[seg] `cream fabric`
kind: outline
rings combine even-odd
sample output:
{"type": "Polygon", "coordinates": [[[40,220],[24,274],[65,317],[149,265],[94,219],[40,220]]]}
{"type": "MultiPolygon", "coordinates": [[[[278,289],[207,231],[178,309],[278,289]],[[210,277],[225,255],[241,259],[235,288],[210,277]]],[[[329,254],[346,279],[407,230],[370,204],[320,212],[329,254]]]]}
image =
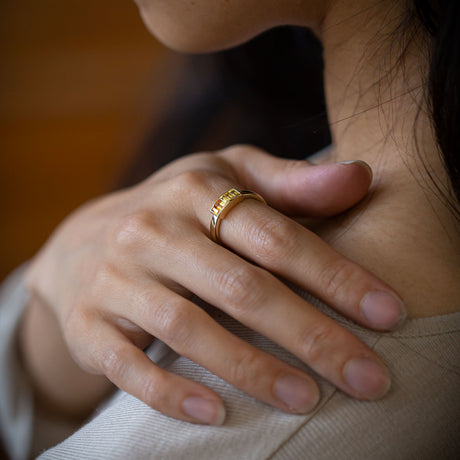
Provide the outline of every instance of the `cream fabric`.
{"type": "MultiPolygon", "coordinates": [[[[109,402],[99,409],[92,420],[59,445],[43,453],[40,459],[163,459],[167,460],[186,459],[358,459],[457,459],[460,448],[460,313],[425,319],[409,320],[399,332],[380,334],[368,331],[343,319],[314,299],[300,293],[317,307],[325,311],[375,349],[389,365],[393,378],[393,387],[388,396],[377,402],[361,402],[353,400],[319,378],[322,397],[320,405],[313,414],[302,416],[288,415],[271,408],[240,392],[202,368],[182,357],[175,359],[161,343],[152,345],[150,352],[155,361],[161,360],[168,369],[201,382],[216,390],[224,399],[227,409],[227,419],[223,427],[207,427],[180,422],[161,415],[130,395],[118,391],[109,402]]],[[[265,338],[249,330],[220,312],[212,310],[213,316],[226,327],[242,338],[295,365],[305,368],[297,359],[265,338]]],[[[30,419],[15,423],[23,433],[19,438],[30,436],[30,419]]],[[[0,401],[2,405],[14,395],[10,391],[16,385],[9,385],[10,393],[0,388],[0,401]]],[[[0,305],[0,316],[7,316],[14,299],[0,305]]],[[[1,417],[2,429],[14,420],[14,414],[1,417]]],[[[10,381],[17,381],[19,374],[10,373],[10,381]]],[[[6,367],[2,360],[2,373],[6,367]]]]}
{"type": "Polygon", "coordinates": [[[28,299],[25,290],[22,285],[23,272],[25,267],[20,267],[5,280],[1,287],[0,294],[0,432],[4,446],[13,460],[20,460],[25,458],[31,447],[33,416],[33,401],[27,379],[20,368],[16,339],[17,328],[28,299]]]}

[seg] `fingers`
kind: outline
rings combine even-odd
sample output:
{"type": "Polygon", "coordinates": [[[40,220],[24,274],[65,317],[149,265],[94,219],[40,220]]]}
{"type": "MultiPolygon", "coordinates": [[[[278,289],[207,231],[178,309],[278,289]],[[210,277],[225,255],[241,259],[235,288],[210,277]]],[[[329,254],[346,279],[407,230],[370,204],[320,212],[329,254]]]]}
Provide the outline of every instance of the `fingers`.
{"type": "Polygon", "coordinates": [[[346,316],[363,325],[378,330],[388,330],[396,327],[405,319],[405,308],[402,301],[391,288],[365,269],[347,259],[332,248],[319,237],[276,211],[253,200],[248,200],[235,208],[223,221],[220,228],[220,237],[229,248],[270,271],[292,281],[346,316]]]}
{"type": "Polygon", "coordinates": [[[245,188],[260,193],[270,205],[288,215],[322,217],[334,215],[343,211],[354,205],[365,196],[372,181],[372,173],[370,167],[362,161],[335,164],[313,165],[306,161],[287,160],[275,157],[253,146],[237,145],[216,153],[208,154],[204,153],[192,155],[174,163],[156,173],[152,179],[156,182],[178,177],[182,174],[193,172],[202,178],[207,175],[208,179],[223,179],[232,186],[243,184],[245,188]]]}
{"type": "MultiPolygon", "coordinates": [[[[217,323],[199,307],[159,283],[146,279],[141,288],[139,280],[136,284],[120,280],[114,284],[113,298],[118,300],[107,305],[111,315],[116,314],[140,326],[151,334],[165,342],[179,354],[188,358],[199,364],[246,393],[282,410],[297,413],[309,412],[319,401],[319,391],[313,379],[299,370],[250,345],[233,335],[217,323]]],[[[191,390],[183,383],[181,391],[186,393],[191,390]]],[[[156,369],[149,378],[154,380],[159,373],[156,369]]],[[[138,368],[131,368],[129,373],[139,374],[138,368]]],[[[160,379],[171,379],[162,375],[160,379]]],[[[156,386],[164,384],[160,381],[156,386]]]]}
{"type": "Polygon", "coordinates": [[[271,156],[265,152],[251,146],[233,146],[218,153],[230,166],[241,183],[250,190],[260,193],[270,205],[284,213],[290,215],[328,216],[342,212],[355,204],[365,196],[372,181],[372,172],[369,166],[361,161],[348,163],[328,164],[314,166],[307,161],[288,160],[271,156]]]}
{"type": "MultiPolygon", "coordinates": [[[[241,322],[267,336],[296,355],[320,374],[344,391],[357,398],[368,399],[378,398],[388,390],[389,378],[386,369],[373,352],[355,337],[293,293],[267,270],[291,279],[304,287],[319,287],[316,292],[331,305],[364,323],[369,319],[362,316],[361,303],[356,301],[356,295],[343,305],[341,301],[345,291],[333,288],[337,277],[333,277],[331,282],[322,282],[321,273],[327,273],[331,266],[335,270],[343,260],[335,252],[306,230],[269,208],[248,200],[235,207],[223,223],[233,217],[240,227],[233,235],[241,241],[233,242],[235,250],[268,270],[255,267],[234,254],[214,244],[194,227],[197,214],[207,236],[210,217],[208,210],[215,199],[234,184],[217,172],[199,169],[178,174],[173,181],[165,181],[171,204],[170,211],[180,216],[182,225],[167,229],[175,221],[163,219],[157,213],[154,225],[147,216],[134,226],[142,228],[142,251],[132,255],[151,273],[158,274],[164,279],[171,280],[223,310],[241,322]],[[239,209],[249,210],[252,205],[250,218],[237,218],[239,209]],[[254,220],[255,227],[251,231],[245,232],[244,225],[254,220]],[[268,228],[274,228],[282,222],[282,231],[279,236],[268,228]],[[289,248],[284,243],[286,237],[294,240],[297,244],[289,248]],[[270,257],[272,248],[278,248],[277,257],[270,257]],[[262,242],[265,250],[259,250],[254,244],[262,242]],[[297,263],[302,264],[298,274],[295,274],[297,263]],[[316,271],[305,265],[315,263],[316,271]],[[280,263],[277,259],[279,253],[284,257],[280,263]]],[[[145,318],[132,318],[137,323],[147,324],[146,329],[152,334],[162,334],[166,342],[181,353],[191,350],[188,356],[209,368],[211,359],[204,349],[195,351],[186,334],[178,343],[173,338],[177,335],[154,330],[154,325],[148,325],[145,318]],[[181,343],[189,345],[181,349],[181,343]]],[[[339,274],[357,271],[356,281],[366,293],[367,285],[384,285],[357,267],[349,265],[350,270],[343,269],[339,274]]],[[[211,362],[212,369],[231,383],[252,394],[236,377],[237,373],[225,374],[225,369],[219,370],[218,363],[211,362]]],[[[187,321],[182,321],[185,330],[193,330],[192,325],[199,330],[199,324],[194,324],[187,315],[187,321]]],[[[209,345],[218,351],[219,339],[209,345]]],[[[169,311],[190,311],[183,306],[169,311]]],[[[222,340],[229,348],[233,343],[222,340]]],[[[203,329],[201,336],[207,335],[207,329],[203,329]]],[[[258,362],[263,358],[249,359],[258,362]]],[[[234,363],[242,360],[236,357],[234,363]]],[[[157,193],[162,193],[161,186],[157,193]]]]}
{"type": "MultiPolygon", "coordinates": [[[[296,355],[320,374],[347,393],[357,398],[368,399],[378,398],[388,390],[389,384],[388,374],[383,365],[373,352],[355,337],[296,295],[268,271],[252,265],[225,249],[211,242],[209,238],[191,227],[178,229],[176,234],[169,232],[166,239],[160,235],[165,233],[164,223],[158,228],[158,223],[153,226],[146,222],[142,234],[143,250],[134,254],[150,272],[174,281],[243,323],[273,340],[296,355]]],[[[293,223],[270,208],[252,200],[246,200],[233,209],[225,219],[224,224],[232,218],[242,226],[234,235],[240,241],[234,244],[236,249],[250,258],[260,257],[260,262],[265,264],[267,268],[296,281],[305,286],[304,276],[315,287],[319,284],[320,297],[333,300],[329,304],[337,305],[339,310],[358,318],[361,313],[355,295],[344,309],[340,302],[343,291],[327,288],[330,284],[314,277],[315,273],[323,273],[328,266],[324,261],[338,265],[336,253],[318,240],[313,239],[313,234],[299,226],[294,228],[289,227],[293,223]],[[299,243],[290,251],[283,242],[286,235],[274,239],[259,232],[253,232],[255,241],[267,241],[265,252],[257,256],[244,228],[247,223],[254,221],[256,229],[263,220],[267,222],[280,222],[280,218],[286,220],[283,227],[288,237],[299,243]],[[268,257],[273,247],[286,258],[279,265],[268,257]],[[297,259],[292,259],[296,251],[302,255],[297,258],[302,264],[299,276],[295,275],[297,259]],[[252,207],[248,218],[237,217],[241,210],[248,209],[252,207]],[[305,233],[300,241],[299,232],[305,233]],[[309,270],[303,270],[307,262],[309,270]]],[[[209,203],[205,204],[213,190],[220,186],[224,191],[230,187],[222,178],[206,184],[206,175],[187,175],[187,182],[181,184],[181,188],[189,191],[187,196],[191,206],[185,208],[182,203],[182,216],[193,220],[196,211],[204,228],[209,225],[209,203]]],[[[364,282],[360,277],[364,272],[358,267],[352,266],[351,271],[357,270],[356,282],[359,292],[372,285],[379,286],[383,284],[365,272],[364,282]]],[[[351,282],[347,288],[352,290],[357,287],[351,282]]],[[[267,224],[261,230],[267,232],[267,224]]]]}
{"type": "Polygon", "coordinates": [[[166,371],[157,366],[147,357],[145,353],[129,341],[122,333],[105,321],[100,320],[99,324],[93,324],[93,334],[87,334],[88,339],[99,345],[96,352],[92,351],[91,355],[92,369],[104,374],[118,387],[136,397],[161,413],[179,419],[194,423],[201,423],[213,425],[221,425],[225,418],[225,411],[221,398],[209,388],[192,381],[166,371]]]}
{"type": "MultiPolygon", "coordinates": [[[[174,255],[174,251],[164,255],[169,261],[168,266],[161,269],[164,273],[211,304],[218,307],[242,323],[268,337],[295,355],[336,386],[354,397],[362,399],[374,399],[382,396],[389,389],[389,376],[384,366],[376,355],[352,334],[321,313],[295,294],[275,277],[266,271],[245,261],[202,236],[202,240],[190,241],[190,246],[186,251],[189,260],[185,267],[180,258],[174,255]]],[[[153,263],[152,270],[159,270],[153,263]]],[[[229,382],[235,384],[230,377],[229,382]]]]}
{"type": "Polygon", "coordinates": [[[75,214],[61,229],[48,258],[51,269],[41,262],[48,274],[41,283],[46,299],[51,299],[66,333],[67,343],[84,367],[105,374],[113,383],[165,414],[188,421],[213,424],[221,424],[225,415],[221,399],[212,391],[197,383],[169,373],[152,363],[140,349],[154,336],[161,338],[175,350],[200,364],[247,393],[283,410],[301,412],[310,410],[318,400],[318,390],[312,379],[300,371],[251,346],[230,334],[183,296],[192,292],[289,350],[338,387],[356,398],[371,399],[381,396],[389,387],[388,373],[373,352],[355,337],[292,292],[268,271],[290,278],[364,324],[368,319],[363,301],[357,306],[360,296],[375,286],[383,286],[369,275],[350,265],[308,232],[269,208],[248,200],[238,205],[225,220],[221,236],[231,248],[261,266],[255,266],[228,250],[211,242],[208,237],[210,216],[208,210],[219,195],[233,186],[241,185],[259,192],[273,205],[288,213],[326,215],[344,210],[363,197],[370,182],[369,172],[361,164],[312,167],[308,163],[279,160],[250,147],[240,147],[217,155],[202,154],[178,161],[138,186],[116,194],[75,214]],[[53,275],[63,268],[61,284],[53,288],[53,275]],[[126,276],[117,277],[112,266],[122,267],[126,276]],[[87,314],[81,305],[92,305],[87,314]],[[284,244],[291,236],[295,244],[284,244]]]}
{"type": "MultiPolygon", "coordinates": [[[[391,288],[368,271],[347,259],[332,248],[319,237],[299,224],[269,207],[255,200],[248,199],[235,206],[227,216],[222,220],[220,228],[220,240],[233,251],[270,271],[302,287],[338,311],[364,326],[379,330],[389,330],[399,326],[405,319],[406,312],[403,302],[391,288]]],[[[187,212],[198,217],[207,236],[211,214],[207,211],[214,201],[207,196],[219,187],[224,191],[230,188],[230,184],[221,178],[212,180],[213,187],[205,183],[195,195],[189,195],[191,206],[187,212]]],[[[174,251],[166,251],[165,260],[174,260],[174,251]]],[[[173,247],[177,250],[184,241],[176,240],[173,247]]],[[[182,254],[191,249],[188,245],[180,250],[182,254]]],[[[154,237],[150,245],[158,244],[158,237],[154,237]]],[[[198,257],[206,259],[202,249],[198,257]]],[[[205,182],[202,176],[198,182],[205,182]]],[[[219,197],[219,191],[214,196],[219,197]]]]}

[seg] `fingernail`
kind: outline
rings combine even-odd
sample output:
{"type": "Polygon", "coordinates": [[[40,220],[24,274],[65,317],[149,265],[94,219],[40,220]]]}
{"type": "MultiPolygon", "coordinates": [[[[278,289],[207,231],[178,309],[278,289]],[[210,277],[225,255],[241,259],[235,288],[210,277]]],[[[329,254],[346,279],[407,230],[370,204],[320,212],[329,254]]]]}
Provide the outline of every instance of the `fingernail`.
{"type": "Polygon", "coordinates": [[[278,399],[288,406],[291,411],[299,413],[304,413],[308,412],[314,408],[318,402],[319,398],[319,394],[317,389],[312,387],[311,383],[305,379],[291,375],[286,375],[278,378],[274,386],[274,392],[278,399]]]}
{"type": "Polygon", "coordinates": [[[224,406],[216,401],[210,400],[200,397],[188,397],[183,401],[182,406],[183,409],[186,414],[200,422],[211,425],[222,425],[226,415],[224,406]]]}
{"type": "Polygon", "coordinates": [[[356,358],[347,362],[343,369],[343,373],[345,380],[351,388],[367,399],[376,399],[380,398],[386,394],[390,388],[391,382],[388,372],[382,366],[371,360],[366,358],[356,358]]]}
{"type": "Polygon", "coordinates": [[[376,329],[387,330],[395,329],[403,323],[406,317],[406,309],[402,300],[389,292],[381,291],[373,291],[366,294],[363,298],[360,305],[361,310],[364,316],[376,329]]]}
{"type": "Polygon", "coordinates": [[[372,181],[373,176],[373,172],[369,164],[361,160],[354,160],[352,161],[345,161],[338,163],[341,164],[347,165],[352,164],[359,164],[365,167],[368,172],[371,179],[372,181]]]}

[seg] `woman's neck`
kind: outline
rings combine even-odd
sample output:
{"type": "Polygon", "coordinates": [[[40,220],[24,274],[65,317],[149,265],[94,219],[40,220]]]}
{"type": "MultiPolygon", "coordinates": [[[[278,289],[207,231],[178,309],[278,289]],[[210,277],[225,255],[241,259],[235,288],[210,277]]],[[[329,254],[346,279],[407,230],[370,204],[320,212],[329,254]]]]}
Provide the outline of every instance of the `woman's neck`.
{"type": "Polygon", "coordinates": [[[454,218],[448,211],[426,172],[436,178],[440,187],[444,187],[447,181],[438,153],[430,121],[424,106],[420,54],[411,52],[419,43],[420,37],[415,36],[401,57],[405,42],[401,32],[395,32],[402,19],[398,4],[390,10],[387,2],[377,1],[371,2],[356,2],[356,13],[350,12],[350,2],[334,2],[323,22],[320,33],[324,48],[326,97],[334,147],[329,156],[319,161],[363,160],[370,164],[374,172],[374,181],[368,198],[352,211],[324,223],[317,232],[341,252],[369,269],[396,289],[406,302],[410,317],[431,316],[460,310],[460,235],[454,218]]]}

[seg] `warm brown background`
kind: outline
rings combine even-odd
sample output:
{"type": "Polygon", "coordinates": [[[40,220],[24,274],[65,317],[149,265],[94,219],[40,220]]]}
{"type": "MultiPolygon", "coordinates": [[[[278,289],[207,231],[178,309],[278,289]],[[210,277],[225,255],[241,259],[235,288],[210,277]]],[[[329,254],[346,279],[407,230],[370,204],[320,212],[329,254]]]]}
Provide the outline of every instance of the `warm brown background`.
{"type": "Polygon", "coordinates": [[[0,5],[0,280],[14,267],[34,254],[57,224],[75,207],[90,198],[110,190],[116,177],[137,152],[146,132],[153,123],[167,92],[168,73],[173,72],[175,56],[164,49],[146,31],[131,0],[1,0],[0,5]]]}

